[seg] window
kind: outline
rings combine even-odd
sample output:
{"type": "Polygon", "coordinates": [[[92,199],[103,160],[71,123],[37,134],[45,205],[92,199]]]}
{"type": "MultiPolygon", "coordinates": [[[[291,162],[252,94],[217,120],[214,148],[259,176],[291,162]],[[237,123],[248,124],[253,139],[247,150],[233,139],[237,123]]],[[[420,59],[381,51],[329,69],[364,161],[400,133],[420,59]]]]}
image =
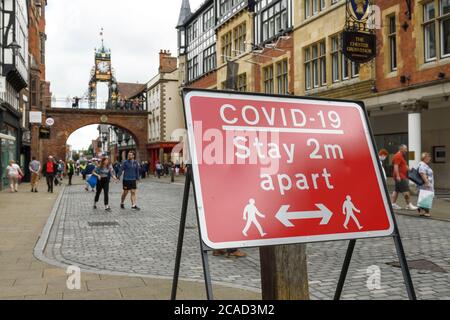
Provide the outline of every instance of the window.
{"type": "Polygon", "coordinates": [[[208,48],[204,50],[203,55],[203,72],[206,73],[210,71],[215,69],[216,65],[216,54],[215,45],[213,45],[208,48]]]}
{"type": "Polygon", "coordinates": [[[441,49],[441,57],[445,57],[450,56],[450,0],[441,0],[440,3],[440,27],[441,49]]]}
{"type": "Polygon", "coordinates": [[[243,54],[246,50],[246,42],[245,44],[246,38],[246,24],[245,22],[240,25],[234,29],[234,56],[237,56],[243,54]]]}
{"type": "Polygon", "coordinates": [[[346,58],[342,51],[342,44],[341,46],[342,38],[341,34],[331,38],[331,48],[332,70],[332,81],[335,82],[346,80],[359,76],[359,64],[352,62],[346,58]]]}
{"type": "Polygon", "coordinates": [[[203,14],[203,32],[207,31],[208,30],[214,26],[214,8],[210,8],[208,11],[203,14]]]}
{"type": "Polygon", "coordinates": [[[247,90],[247,78],[246,73],[244,73],[238,76],[237,90],[242,92],[246,92],[247,90]]]}
{"type": "Polygon", "coordinates": [[[389,17],[388,18],[388,27],[389,32],[388,37],[389,47],[390,69],[390,71],[394,71],[397,70],[397,53],[396,32],[396,16],[394,15],[389,17]]]}
{"type": "Polygon", "coordinates": [[[227,33],[221,38],[222,44],[222,52],[221,50],[222,56],[222,63],[225,63],[232,55],[232,33],[231,31],[227,33]]]}
{"type": "Polygon", "coordinates": [[[219,6],[220,14],[221,15],[223,15],[230,11],[234,6],[238,4],[241,0],[220,0],[219,6]]]}
{"type": "Polygon", "coordinates": [[[187,61],[187,65],[188,81],[189,81],[193,80],[194,76],[193,78],[193,61],[192,59],[187,61]]]}
{"type": "Polygon", "coordinates": [[[305,79],[306,89],[316,88],[320,86],[326,85],[326,49],[325,42],[324,41],[315,44],[305,49],[305,79]]]}
{"type": "Polygon", "coordinates": [[[281,94],[287,94],[289,93],[288,82],[288,62],[287,60],[283,60],[283,61],[276,63],[276,67],[277,77],[276,75],[277,81],[277,85],[278,93],[281,94]]]}
{"type": "Polygon", "coordinates": [[[195,38],[195,36],[194,36],[196,32],[195,33],[195,29],[196,23],[194,27],[194,24],[193,24],[189,26],[187,30],[187,41],[189,45],[195,38]]]}
{"type": "Polygon", "coordinates": [[[319,72],[318,49],[317,45],[313,45],[315,46],[312,46],[312,73],[313,83],[313,87],[316,88],[319,86],[319,72]]]}
{"type": "Polygon", "coordinates": [[[340,79],[339,72],[339,63],[340,65],[339,58],[339,40],[338,36],[336,36],[331,38],[331,48],[332,68],[332,81],[337,83],[340,79]]]}
{"type": "Polygon", "coordinates": [[[264,68],[263,70],[264,92],[267,93],[274,93],[274,88],[273,69],[273,65],[271,65],[269,66],[264,68]]]}
{"type": "Polygon", "coordinates": [[[445,58],[450,56],[450,0],[433,0],[423,5],[423,22],[424,46],[425,62],[433,61],[439,58],[445,58]]]}
{"type": "Polygon", "coordinates": [[[45,64],[46,45],[46,38],[47,38],[45,33],[41,33],[40,36],[40,48],[41,64],[45,64]]]}
{"type": "Polygon", "coordinates": [[[193,35],[192,40],[196,39],[198,35],[198,21],[194,21],[192,25],[193,35]]]}
{"type": "Polygon", "coordinates": [[[326,3],[326,1],[324,0],[304,0],[305,8],[305,18],[307,18],[317,14],[321,11],[325,9],[326,3]]]}
{"type": "Polygon", "coordinates": [[[323,87],[324,86],[327,84],[326,73],[326,46],[325,41],[323,41],[319,44],[320,48],[320,55],[319,59],[320,67],[320,83],[323,87]]]}
{"type": "Polygon", "coordinates": [[[193,71],[193,77],[194,79],[198,77],[199,75],[199,71],[198,56],[196,56],[191,60],[193,60],[192,64],[194,65],[192,65],[193,71]]]}
{"type": "Polygon", "coordinates": [[[435,30],[436,32],[435,11],[435,2],[431,2],[424,5],[424,20],[425,54],[425,61],[430,61],[436,59],[436,37],[435,30]]]}
{"type": "Polygon", "coordinates": [[[281,0],[276,3],[267,9],[262,13],[262,40],[265,41],[274,37],[280,33],[288,28],[287,7],[287,0],[281,0]]]}
{"type": "Polygon", "coordinates": [[[308,90],[312,88],[311,73],[311,53],[310,48],[306,48],[308,49],[305,49],[305,84],[306,90],[308,90]]]}
{"type": "Polygon", "coordinates": [[[31,106],[36,107],[38,106],[38,91],[37,93],[38,88],[37,83],[37,79],[33,77],[31,83],[31,89],[30,87],[31,95],[31,106]]]}

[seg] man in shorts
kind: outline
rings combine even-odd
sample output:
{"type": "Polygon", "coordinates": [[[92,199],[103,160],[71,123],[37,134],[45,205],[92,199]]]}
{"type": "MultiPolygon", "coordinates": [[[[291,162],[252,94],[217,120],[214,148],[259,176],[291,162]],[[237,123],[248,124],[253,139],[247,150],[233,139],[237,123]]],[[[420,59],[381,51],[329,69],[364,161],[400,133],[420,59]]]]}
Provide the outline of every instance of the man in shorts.
{"type": "Polygon", "coordinates": [[[132,151],[128,153],[128,159],[123,162],[120,168],[118,178],[123,174],[123,191],[121,199],[121,206],[120,204],[121,209],[125,209],[124,203],[129,192],[131,193],[132,210],[139,211],[140,209],[136,204],[137,197],[136,195],[137,187],[137,183],[140,179],[140,168],[139,164],[135,159],[135,153],[132,151]]]}
{"type": "Polygon", "coordinates": [[[405,200],[407,204],[406,209],[409,210],[418,210],[410,201],[410,194],[408,174],[408,166],[406,161],[406,157],[408,150],[407,145],[401,145],[398,152],[394,156],[392,161],[393,165],[393,176],[395,183],[395,190],[392,196],[392,205],[393,209],[398,210],[402,209],[396,202],[398,198],[398,194],[401,193],[404,195],[405,200]]]}

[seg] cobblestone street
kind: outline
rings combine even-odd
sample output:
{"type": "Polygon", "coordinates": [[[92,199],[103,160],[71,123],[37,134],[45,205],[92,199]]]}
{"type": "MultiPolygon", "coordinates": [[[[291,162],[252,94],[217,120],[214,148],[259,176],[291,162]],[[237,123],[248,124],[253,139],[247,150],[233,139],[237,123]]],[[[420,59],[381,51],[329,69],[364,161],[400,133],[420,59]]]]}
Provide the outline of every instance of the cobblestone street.
{"type": "MultiPolygon", "coordinates": [[[[85,191],[78,185],[66,188],[59,204],[53,224],[44,255],[53,262],[79,266],[85,270],[106,273],[171,278],[173,273],[183,187],[182,183],[170,184],[148,180],[139,185],[139,204],[143,210],[139,212],[131,212],[129,202],[126,210],[119,210],[120,184],[113,184],[110,195],[113,211],[107,214],[103,209],[93,210],[93,193],[85,191]]],[[[450,299],[450,238],[450,222],[427,220],[415,217],[397,216],[399,226],[408,260],[425,260],[436,265],[434,271],[411,269],[418,299],[450,299]]],[[[407,299],[400,269],[386,263],[397,262],[393,239],[380,239],[358,240],[342,299],[407,299]],[[368,268],[375,265],[381,269],[381,289],[371,290],[367,289],[368,268]]],[[[311,299],[332,299],[348,242],[342,242],[308,244],[308,267],[311,299]]],[[[213,281],[230,286],[260,290],[259,249],[247,249],[248,258],[238,259],[210,256],[210,264],[213,281]]],[[[196,219],[191,195],[181,270],[181,278],[201,281],[203,276],[196,219]]]]}

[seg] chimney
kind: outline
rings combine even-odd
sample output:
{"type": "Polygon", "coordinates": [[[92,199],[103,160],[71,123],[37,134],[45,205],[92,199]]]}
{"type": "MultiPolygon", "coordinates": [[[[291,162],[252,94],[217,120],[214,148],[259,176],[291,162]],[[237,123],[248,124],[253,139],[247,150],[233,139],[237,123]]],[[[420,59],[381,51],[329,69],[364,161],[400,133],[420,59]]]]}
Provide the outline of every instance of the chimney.
{"type": "Polygon", "coordinates": [[[170,73],[176,70],[177,68],[177,59],[176,57],[172,57],[170,51],[168,50],[160,50],[159,57],[160,62],[159,71],[161,73],[170,73]]]}

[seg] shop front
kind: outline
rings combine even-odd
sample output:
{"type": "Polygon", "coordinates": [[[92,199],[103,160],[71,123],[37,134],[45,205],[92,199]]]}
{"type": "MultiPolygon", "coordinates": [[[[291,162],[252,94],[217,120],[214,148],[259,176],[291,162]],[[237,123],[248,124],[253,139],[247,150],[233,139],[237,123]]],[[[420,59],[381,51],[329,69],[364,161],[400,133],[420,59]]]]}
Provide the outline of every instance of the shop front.
{"type": "Polygon", "coordinates": [[[0,160],[1,164],[0,171],[1,178],[0,189],[2,189],[8,185],[8,181],[6,177],[6,168],[9,164],[10,159],[18,163],[18,149],[18,130],[10,125],[4,124],[0,132],[0,160]]]}
{"type": "Polygon", "coordinates": [[[450,115],[450,103],[446,97],[441,97],[437,96],[423,101],[427,103],[414,103],[422,108],[410,108],[401,103],[394,103],[400,99],[390,98],[391,106],[384,105],[384,107],[370,108],[370,122],[374,133],[376,145],[378,149],[385,149],[389,152],[389,156],[384,164],[388,177],[393,175],[392,156],[398,151],[398,147],[402,144],[407,144],[409,151],[407,156],[410,168],[417,166],[423,152],[427,152],[431,154],[432,158],[430,165],[434,172],[435,176],[435,187],[438,189],[450,189],[450,115]]]}
{"type": "Polygon", "coordinates": [[[157,143],[149,144],[147,147],[149,153],[150,165],[151,171],[154,172],[156,168],[156,162],[160,162],[162,164],[166,164],[170,162],[174,164],[178,163],[182,165],[182,153],[173,153],[174,148],[180,143],[178,142],[166,142],[162,143],[157,143]]]}

